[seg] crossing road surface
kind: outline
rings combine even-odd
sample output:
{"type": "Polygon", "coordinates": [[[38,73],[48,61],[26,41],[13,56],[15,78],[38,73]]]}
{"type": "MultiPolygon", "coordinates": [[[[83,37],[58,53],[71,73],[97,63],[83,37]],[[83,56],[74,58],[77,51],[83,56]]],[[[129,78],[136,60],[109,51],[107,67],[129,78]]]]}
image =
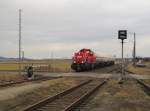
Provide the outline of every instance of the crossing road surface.
{"type": "MultiPolygon", "coordinates": [[[[42,75],[55,77],[64,76],[68,76],[79,77],[77,76],[85,77],[89,77],[104,78],[119,78],[120,76],[120,74],[116,73],[117,74],[113,73],[112,74],[110,73],[101,73],[103,74],[99,73],[87,72],[83,72],[77,73],[73,72],[71,73],[39,73],[37,74],[42,74],[42,75]]],[[[126,77],[129,78],[144,79],[150,79],[150,75],[146,75],[132,74],[126,74],[126,77]]]]}

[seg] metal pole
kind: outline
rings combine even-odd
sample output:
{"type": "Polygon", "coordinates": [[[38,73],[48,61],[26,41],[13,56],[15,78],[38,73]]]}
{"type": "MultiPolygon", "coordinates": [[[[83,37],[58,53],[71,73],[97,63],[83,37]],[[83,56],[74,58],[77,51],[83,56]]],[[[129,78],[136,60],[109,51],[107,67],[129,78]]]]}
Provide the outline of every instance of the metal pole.
{"type": "Polygon", "coordinates": [[[133,55],[133,64],[135,67],[136,57],[136,34],[134,32],[134,42],[133,55]]]}
{"type": "Polygon", "coordinates": [[[50,63],[52,71],[53,71],[53,52],[51,52],[50,63]]]}
{"type": "Polygon", "coordinates": [[[24,61],[24,51],[22,51],[22,61],[24,61]]]}
{"type": "Polygon", "coordinates": [[[124,64],[123,51],[123,38],[122,41],[122,78],[123,80],[124,70],[124,64]]]}
{"type": "Polygon", "coordinates": [[[54,52],[51,52],[52,65],[53,72],[55,72],[55,68],[54,57],[54,52]]]}
{"type": "Polygon", "coordinates": [[[19,73],[21,76],[21,14],[22,10],[20,8],[19,11],[19,63],[18,61],[19,65],[19,73]]]}

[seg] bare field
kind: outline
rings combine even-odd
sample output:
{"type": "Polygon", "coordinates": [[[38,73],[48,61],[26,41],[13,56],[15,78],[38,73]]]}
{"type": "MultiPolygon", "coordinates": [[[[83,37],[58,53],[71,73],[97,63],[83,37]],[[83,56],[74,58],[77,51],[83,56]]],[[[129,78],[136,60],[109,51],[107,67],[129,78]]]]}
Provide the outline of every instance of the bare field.
{"type": "MultiPolygon", "coordinates": [[[[36,60],[22,61],[21,67],[22,65],[22,70],[24,70],[26,66],[31,66],[32,64],[35,68],[34,69],[35,73],[36,71],[39,72],[71,72],[70,63],[71,65],[71,60],[63,59],[57,59],[53,60],[36,60]]],[[[0,62],[0,83],[4,84],[2,83],[6,82],[4,83],[15,81],[21,81],[21,80],[25,79],[25,77],[21,75],[20,75],[15,71],[18,71],[18,62],[16,61],[8,61],[4,62],[0,62]]]]}
{"type": "MultiPolygon", "coordinates": [[[[35,68],[35,71],[40,71],[55,72],[70,72],[71,70],[70,66],[71,64],[71,60],[67,59],[48,59],[46,60],[34,60],[22,61],[21,64],[21,69],[24,70],[26,66],[31,66],[32,64],[35,68]]],[[[18,64],[18,62],[16,61],[8,61],[4,62],[0,62],[0,71],[17,71],[19,69],[18,64]]]]}

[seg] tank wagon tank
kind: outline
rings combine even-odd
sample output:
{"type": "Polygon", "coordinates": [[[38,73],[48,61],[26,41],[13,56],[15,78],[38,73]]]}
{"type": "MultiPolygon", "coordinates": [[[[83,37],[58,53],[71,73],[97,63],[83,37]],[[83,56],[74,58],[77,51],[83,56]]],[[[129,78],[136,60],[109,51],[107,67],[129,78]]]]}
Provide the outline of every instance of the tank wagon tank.
{"type": "Polygon", "coordinates": [[[75,53],[74,54],[72,58],[72,61],[71,68],[77,72],[83,71],[90,70],[97,68],[109,66],[114,65],[114,60],[110,59],[97,56],[94,52],[89,49],[83,48],[85,49],[81,49],[79,52],[75,53]]]}

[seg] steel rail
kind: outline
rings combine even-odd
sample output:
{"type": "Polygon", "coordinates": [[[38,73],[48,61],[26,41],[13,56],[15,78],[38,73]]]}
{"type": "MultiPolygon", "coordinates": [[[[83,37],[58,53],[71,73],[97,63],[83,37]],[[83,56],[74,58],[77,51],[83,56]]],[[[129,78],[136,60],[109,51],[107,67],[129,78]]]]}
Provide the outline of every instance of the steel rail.
{"type": "Polygon", "coordinates": [[[63,96],[70,93],[71,92],[82,86],[91,82],[93,80],[89,80],[85,81],[78,85],[68,89],[62,92],[55,95],[56,96],[49,97],[45,99],[40,101],[40,102],[34,104],[20,111],[34,111],[39,108],[46,104],[47,104],[61,97],[62,96],[63,96]]]}
{"type": "Polygon", "coordinates": [[[63,77],[54,77],[52,78],[39,78],[31,80],[25,80],[14,82],[12,82],[1,84],[0,83],[0,87],[5,87],[13,85],[18,84],[29,82],[39,81],[42,80],[42,81],[47,80],[51,80],[61,78],[63,77]]]}
{"type": "Polygon", "coordinates": [[[140,85],[144,86],[144,88],[150,92],[150,86],[141,81],[142,80],[137,79],[136,80],[140,85]]]}
{"type": "Polygon", "coordinates": [[[82,96],[76,101],[74,102],[65,109],[62,111],[71,111],[77,107],[78,106],[90,96],[97,90],[107,82],[107,80],[105,80],[101,83],[100,83],[91,90],[90,91],[86,93],[82,96]]]}

